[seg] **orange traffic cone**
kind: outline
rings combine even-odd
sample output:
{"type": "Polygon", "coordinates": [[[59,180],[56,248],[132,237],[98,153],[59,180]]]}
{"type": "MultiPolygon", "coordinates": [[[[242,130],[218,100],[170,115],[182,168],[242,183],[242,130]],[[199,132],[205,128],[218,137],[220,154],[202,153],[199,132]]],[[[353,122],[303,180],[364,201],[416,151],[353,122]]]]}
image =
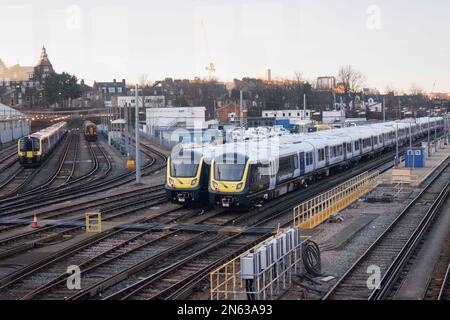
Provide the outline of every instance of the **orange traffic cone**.
{"type": "Polygon", "coordinates": [[[39,225],[37,220],[37,216],[38,215],[34,214],[33,223],[32,221],[31,227],[34,228],[39,228],[39,225]]]}

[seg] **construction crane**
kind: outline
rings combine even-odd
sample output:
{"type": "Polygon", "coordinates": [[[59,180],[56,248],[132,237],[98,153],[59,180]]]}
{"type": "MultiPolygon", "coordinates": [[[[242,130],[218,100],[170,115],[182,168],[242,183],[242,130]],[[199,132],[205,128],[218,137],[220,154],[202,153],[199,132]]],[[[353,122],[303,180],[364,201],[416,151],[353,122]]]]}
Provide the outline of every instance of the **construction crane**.
{"type": "Polygon", "coordinates": [[[209,63],[208,64],[205,68],[208,72],[208,81],[212,81],[214,77],[214,72],[216,71],[215,66],[215,65],[212,61],[211,54],[208,42],[206,31],[203,21],[203,19],[201,22],[204,39],[207,51],[209,63]]]}

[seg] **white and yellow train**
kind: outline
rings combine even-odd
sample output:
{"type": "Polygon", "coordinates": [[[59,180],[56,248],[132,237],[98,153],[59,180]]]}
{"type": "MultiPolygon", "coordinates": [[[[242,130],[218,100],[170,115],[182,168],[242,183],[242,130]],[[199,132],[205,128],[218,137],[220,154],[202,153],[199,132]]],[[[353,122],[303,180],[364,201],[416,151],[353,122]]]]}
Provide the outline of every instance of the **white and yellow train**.
{"type": "Polygon", "coordinates": [[[265,200],[269,200],[299,188],[306,187],[315,180],[327,176],[334,170],[350,169],[359,161],[376,156],[395,147],[397,139],[400,145],[407,144],[410,139],[413,141],[427,134],[429,129],[433,132],[442,130],[444,125],[443,117],[408,119],[402,121],[381,123],[302,134],[295,134],[259,140],[230,143],[213,147],[204,147],[196,151],[197,157],[185,156],[193,151],[186,149],[181,154],[173,153],[168,162],[166,185],[167,197],[180,203],[186,203],[203,199],[195,195],[197,191],[206,192],[204,183],[207,183],[207,192],[210,204],[226,207],[241,206],[247,207],[265,200]],[[183,163],[183,169],[171,168],[175,163],[183,163]]]}
{"type": "Polygon", "coordinates": [[[24,137],[18,140],[18,158],[22,166],[30,167],[33,166],[38,166],[49,156],[56,146],[62,139],[66,135],[68,130],[66,122],[60,122],[40,131],[24,137]]]}

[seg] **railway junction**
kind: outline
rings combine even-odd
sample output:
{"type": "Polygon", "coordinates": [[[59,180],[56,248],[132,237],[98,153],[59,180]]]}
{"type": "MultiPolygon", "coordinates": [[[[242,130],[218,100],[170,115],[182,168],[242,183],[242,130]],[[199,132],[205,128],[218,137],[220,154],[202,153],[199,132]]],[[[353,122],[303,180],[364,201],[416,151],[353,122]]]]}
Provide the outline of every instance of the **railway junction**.
{"type": "MultiPolygon", "coordinates": [[[[403,144],[353,163],[351,167],[330,170],[327,175],[298,185],[296,189],[249,208],[224,207],[205,203],[185,205],[172,201],[166,196],[168,164],[171,151],[144,138],[140,141],[142,184],[136,184],[133,163],[100,134],[95,139],[86,137],[86,132],[94,133],[86,125],[67,129],[56,142],[53,150],[38,167],[23,166],[16,160],[21,148],[21,140],[2,144],[0,159],[0,298],[6,300],[86,300],[139,300],[158,299],[219,300],[382,299],[448,299],[450,214],[448,210],[450,146],[445,125],[434,130],[432,142],[417,132],[417,139],[405,139],[403,144]]],[[[135,140],[129,136],[129,145],[135,147],[135,140]]]]}

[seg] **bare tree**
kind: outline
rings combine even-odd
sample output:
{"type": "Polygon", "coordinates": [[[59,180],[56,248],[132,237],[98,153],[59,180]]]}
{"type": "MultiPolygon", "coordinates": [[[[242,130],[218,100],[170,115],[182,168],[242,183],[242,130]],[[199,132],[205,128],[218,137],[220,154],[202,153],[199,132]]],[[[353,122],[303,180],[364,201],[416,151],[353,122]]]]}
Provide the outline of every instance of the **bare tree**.
{"type": "Polygon", "coordinates": [[[359,92],[366,79],[364,75],[359,71],[354,69],[351,65],[347,65],[340,68],[338,72],[337,79],[338,83],[342,86],[345,96],[344,97],[347,107],[352,99],[352,95],[354,96],[355,93],[359,92]]]}
{"type": "Polygon", "coordinates": [[[356,70],[350,65],[339,68],[337,79],[342,85],[345,93],[355,93],[359,91],[361,87],[364,83],[366,79],[364,75],[360,72],[356,70]]]}
{"type": "Polygon", "coordinates": [[[412,84],[411,85],[410,90],[410,94],[413,96],[418,96],[423,95],[424,91],[421,87],[414,83],[412,84]]]}

